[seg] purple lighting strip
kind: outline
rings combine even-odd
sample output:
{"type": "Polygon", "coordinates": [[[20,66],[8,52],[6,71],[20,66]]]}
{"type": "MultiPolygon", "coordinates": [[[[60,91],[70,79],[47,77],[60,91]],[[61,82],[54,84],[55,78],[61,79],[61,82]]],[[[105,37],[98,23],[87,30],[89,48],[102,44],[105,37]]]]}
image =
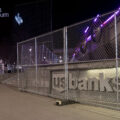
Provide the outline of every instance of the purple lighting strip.
{"type": "Polygon", "coordinates": [[[112,15],[105,21],[99,26],[103,27],[105,25],[114,18],[115,14],[118,15],[120,11],[120,7],[119,10],[115,12],[116,13],[112,15]]]}
{"type": "Polygon", "coordinates": [[[85,29],[84,33],[87,33],[88,29],[89,31],[89,26],[85,29]]]}
{"type": "MultiPolygon", "coordinates": [[[[100,15],[98,14],[93,21],[94,23],[97,22],[98,19],[100,15]]],[[[84,32],[86,34],[88,31],[90,27],[88,25],[84,32]]]]}
{"type": "MultiPolygon", "coordinates": [[[[120,8],[112,15],[105,21],[100,25],[100,27],[104,27],[104,25],[105,25],[114,18],[115,14],[118,15],[120,12],[120,8]]],[[[86,42],[90,41],[92,39],[91,35],[87,37],[86,42]]],[[[96,20],[95,18],[94,20],[96,20]]],[[[97,18],[97,17],[96,16],[96,18],[97,18]]]]}
{"type": "Polygon", "coordinates": [[[98,14],[96,18],[95,17],[94,21],[95,23],[98,19],[100,15],[98,14]]]}
{"type": "Polygon", "coordinates": [[[90,36],[87,37],[86,42],[86,43],[90,41],[92,38],[91,34],[90,36]]]}
{"type": "MultiPolygon", "coordinates": [[[[100,25],[101,29],[103,27],[114,18],[115,14],[118,15],[120,12],[120,8],[106,20],[100,25]]],[[[86,43],[92,40],[92,36],[92,35],[89,35],[86,39],[86,43]]],[[[80,51],[79,47],[78,49],[77,47],[74,53],[73,52],[73,57],[75,57],[76,53],[80,51]]],[[[84,33],[86,34],[88,32],[89,28],[89,26],[85,29],[84,33]]],[[[93,21],[94,23],[98,20],[99,16],[98,14],[95,19],[93,21]]],[[[95,37],[95,35],[93,35],[93,37],[95,37]]]]}

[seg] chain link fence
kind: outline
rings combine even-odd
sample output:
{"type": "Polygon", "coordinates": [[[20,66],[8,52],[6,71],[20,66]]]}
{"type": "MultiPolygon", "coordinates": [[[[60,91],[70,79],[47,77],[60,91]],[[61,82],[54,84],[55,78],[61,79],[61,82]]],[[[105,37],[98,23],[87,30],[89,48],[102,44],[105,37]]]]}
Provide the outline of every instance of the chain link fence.
{"type": "Polygon", "coordinates": [[[39,94],[61,99],[73,100],[81,103],[97,105],[115,109],[120,109],[120,92],[119,94],[120,85],[119,80],[120,76],[119,71],[120,73],[119,62],[120,54],[119,50],[120,46],[120,9],[103,15],[98,15],[95,17],[90,19],[58,30],[21,42],[17,44],[17,62],[21,69],[18,69],[18,86],[21,90],[39,94]]]}

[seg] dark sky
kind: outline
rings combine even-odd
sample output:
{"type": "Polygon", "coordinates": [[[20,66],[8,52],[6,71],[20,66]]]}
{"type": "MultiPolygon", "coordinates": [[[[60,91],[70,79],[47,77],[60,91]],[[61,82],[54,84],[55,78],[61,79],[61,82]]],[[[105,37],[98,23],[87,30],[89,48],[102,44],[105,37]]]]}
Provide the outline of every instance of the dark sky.
{"type": "Polygon", "coordinates": [[[72,24],[76,22],[78,22],[85,19],[89,19],[88,18],[96,16],[98,13],[101,14],[102,14],[109,11],[113,10],[119,7],[120,5],[120,0],[63,0],[65,1],[61,0],[54,0],[53,5],[53,22],[54,26],[58,27],[57,28],[67,25],[72,24]]]}
{"type": "MultiPolygon", "coordinates": [[[[51,19],[50,15],[51,16],[52,16],[52,28],[53,30],[61,28],[81,21],[87,19],[91,17],[95,17],[97,14],[101,14],[117,9],[120,5],[120,0],[24,0],[24,2],[20,0],[19,0],[16,2],[14,2],[8,3],[7,0],[4,0],[4,2],[0,2],[0,7],[4,12],[8,12],[10,13],[10,17],[8,18],[0,18],[0,56],[2,56],[1,53],[1,51],[6,51],[6,57],[9,50],[8,48],[11,46],[16,46],[17,40],[17,38],[15,42],[12,37],[14,35],[18,36],[16,35],[19,33],[20,34],[24,34],[24,32],[29,33],[29,30],[31,33],[33,29],[35,34],[32,35],[30,34],[24,39],[35,36],[33,35],[37,35],[51,31],[49,30],[51,29],[46,29],[46,23],[45,25],[45,27],[43,23],[40,23],[40,22],[43,17],[43,16],[48,15],[47,22],[46,22],[49,28],[50,27],[51,19]],[[40,5],[41,1],[44,1],[48,6],[47,10],[46,8],[45,8],[42,15],[38,9],[38,11],[34,11],[38,17],[36,22],[36,17],[35,19],[33,15],[34,20],[26,18],[26,26],[24,23],[23,27],[21,24],[21,27],[17,26],[14,19],[16,12],[15,7],[21,5],[19,6],[23,6],[23,8],[21,7],[21,10],[24,9],[23,11],[27,11],[26,10],[25,5],[33,3],[39,3],[40,5]],[[38,24],[43,24],[43,26],[38,29],[38,24]],[[44,28],[44,30],[40,32],[41,28],[44,28]],[[51,4],[52,6],[52,15],[51,13],[51,4]],[[18,28],[20,30],[18,31],[17,30],[18,28]],[[17,34],[16,31],[19,32],[17,34]],[[4,49],[1,48],[3,47],[4,49]],[[34,30],[33,28],[34,26],[34,30]]],[[[32,9],[30,12],[32,13],[32,9]]],[[[45,23],[45,22],[43,18],[44,23],[45,23]]],[[[28,12],[24,13],[26,14],[28,12]]]]}
{"type": "Polygon", "coordinates": [[[28,0],[24,0],[24,2],[20,0],[16,1],[18,2],[11,2],[11,4],[9,4],[3,3],[4,7],[6,10],[7,11],[12,11],[13,5],[19,4],[32,3],[42,1],[46,1],[47,4],[47,1],[50,3],[49,1],[52,1],[52,11],[53,29],[59,28],[64,26],[72,24],[76,22],[78,22],[85,19],[96,16],[97,13],[102,14],[109,11],[113,10],[119,7],[120,5],[120,0],[28,0]]]}
{"type": "Polygon", "coordinates": [[[10,12],[11,17],[9,19],[1,18],[0,19],[0,28],[3,28],[2,32],[3,34],[8,31],[11,30],[11,22],[12,24],[14,17],[13,19],[14,14],[13,16],[14,7],[15,5],[24,4],[28,3],[28,4],[33,2],[33,3],[41,1],[45,1],[50,3],[52,1],[52,22],[53,30],[56,29],[60,28],[67,25],[73,24],[82,20],[88,19],[88,18],[96,16],[97,13],[102,14],[109,11],[113,10],[119,7],[120,5],[120,0],[26,0],[22,1],[18,0],[17,2],[12,2],[9,4],[4,3],[0,4],[4,10],[4,11],[8,12],[6,11],[10,12]],[[9,27],[8,28],[6,31],[5,27],[9,27]]]}

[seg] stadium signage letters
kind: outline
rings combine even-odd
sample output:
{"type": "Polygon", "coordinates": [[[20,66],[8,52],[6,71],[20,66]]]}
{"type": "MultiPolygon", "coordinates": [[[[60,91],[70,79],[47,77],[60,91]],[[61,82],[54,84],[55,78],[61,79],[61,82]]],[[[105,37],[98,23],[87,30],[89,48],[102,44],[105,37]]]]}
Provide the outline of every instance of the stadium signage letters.
{"type": "MultiPolygon", "coordinates": [[[[69,73],[68,82],[69,80],[68,85],[69,83],[69,89],[74,90],[78,90],[83,91],[81,90],[88,91],[93,91],[108,92],[113,92],[117,91],[116,87],[116,83],[117,83],[115,79],[116,78],[112,78],[106,77],[105,79],[104,73],[99,73],[99,75],[100,76],[91,78],[89,77],[81,77],[73,76],[72,73],[69,73]]],[[[65,75],[62,73],[52,73],[52,88],[60,92],[63,92],[65,89],[65,75]]],[[[120,87],[120,84],[119,85],[120,87]]]]}
{"type": "Polygon", "coordinates": [[[0,8],[0,18],[2,18],[9,17],[9,13],[4,13],[2,10],[2,8],[0,8]]]}

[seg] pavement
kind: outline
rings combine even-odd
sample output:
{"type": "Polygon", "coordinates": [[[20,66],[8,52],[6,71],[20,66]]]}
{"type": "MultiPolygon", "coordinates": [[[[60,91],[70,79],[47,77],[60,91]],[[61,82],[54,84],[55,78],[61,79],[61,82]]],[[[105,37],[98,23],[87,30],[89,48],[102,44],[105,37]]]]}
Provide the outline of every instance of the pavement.
{"type": "Polygon", "coordinates": [[[55,103],[56,99],[51,98],[33,94],[22,92],[18,91],[17,89],[13,87],[7,86],[0,84],[0,120],[120,120],[120,111],[113,110],[104,108],[91,106],[87,105],[77,104],[73,104],[61,106],[56,106],[55,103]]]}

